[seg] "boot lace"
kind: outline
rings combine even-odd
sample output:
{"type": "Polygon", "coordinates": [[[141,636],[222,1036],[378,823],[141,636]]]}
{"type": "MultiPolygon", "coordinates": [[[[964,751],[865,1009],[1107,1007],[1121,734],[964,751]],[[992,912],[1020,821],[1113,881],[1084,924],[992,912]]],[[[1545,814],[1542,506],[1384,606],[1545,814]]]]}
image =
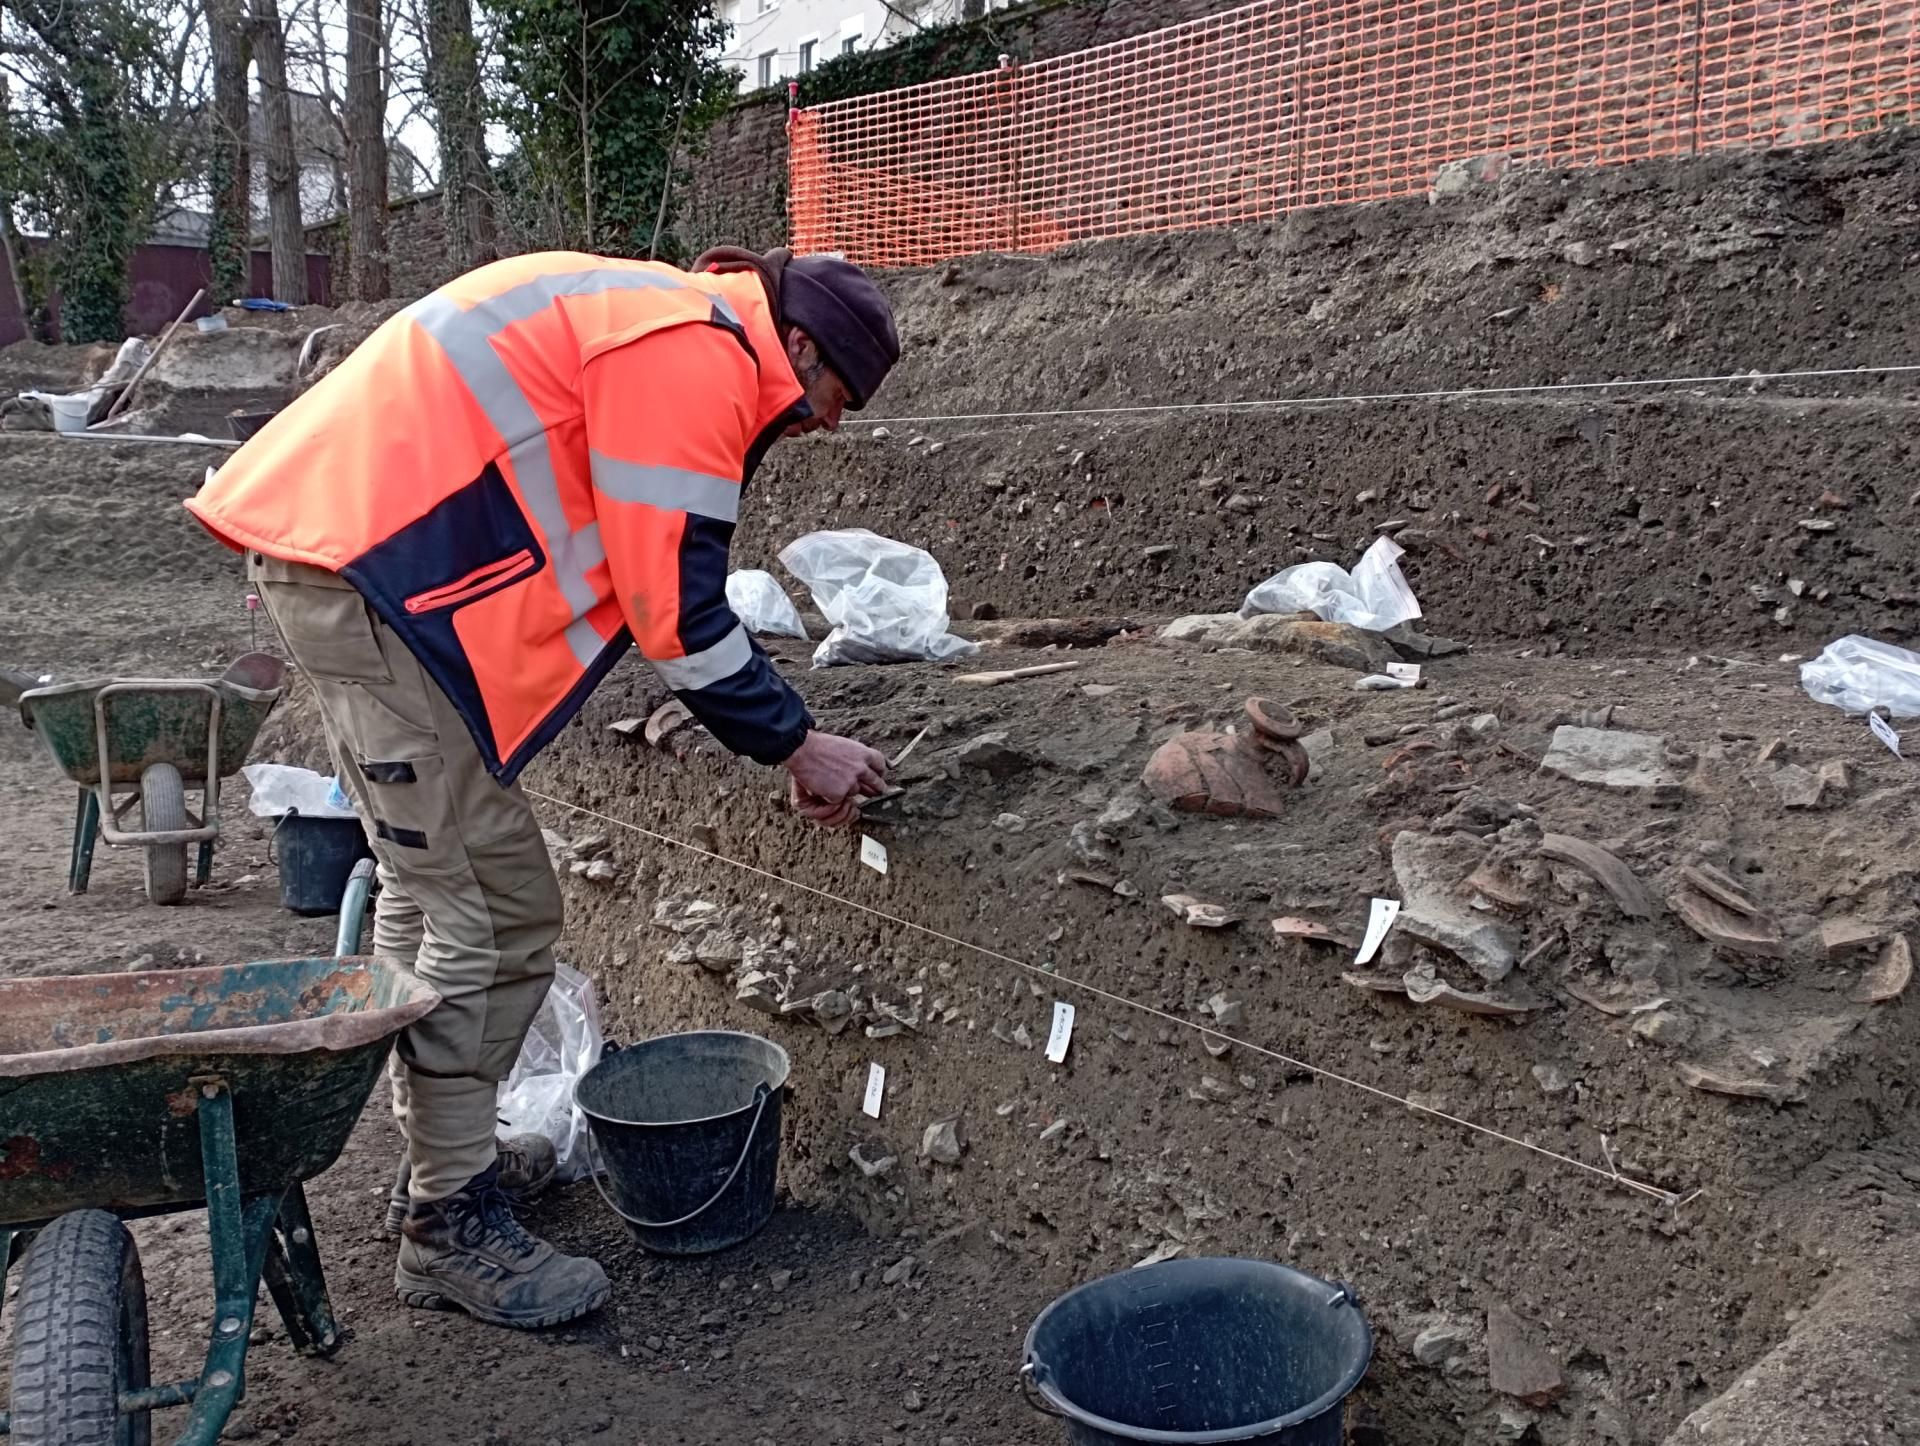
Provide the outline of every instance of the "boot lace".
{"type": "Polygon", "coordinates": [[[520,1223],[513,1211],[509,1198],[499,1185],[496,1177],[471,1190],[454,1223],[454,1234],[459,1243],[470,1249],[488,1248],[510,1257],[523,1256],[532,1253],[539,1243],[520,1223]]]}

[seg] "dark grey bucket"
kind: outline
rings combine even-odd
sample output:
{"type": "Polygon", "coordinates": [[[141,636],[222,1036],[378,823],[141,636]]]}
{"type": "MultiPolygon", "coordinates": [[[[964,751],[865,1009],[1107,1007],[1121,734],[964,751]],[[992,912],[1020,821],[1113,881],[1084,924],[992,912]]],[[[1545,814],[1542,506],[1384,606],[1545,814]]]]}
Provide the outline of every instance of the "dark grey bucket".
{"type": "Polygon", "coordinates": [[[1022,1377],[1031,1405],[1063,1420],[1073,1446],[1212,1446],[1216,1443],[1262,1443],[1266,1446],[1342,1446],[1344,1400],[1365,1375],[1373,1339],[1364,1316],[1346,1289],[1283,1265],[1252,1260],[1200,1259],[1163,1262],[1089,1282],[1055,1301],[1036,1319],[1027,1336],[1022,1377]]]}
{"type": "Polygon", "coordinates": [[[604,1198],[648,1251],[672,1255],[702,1255],[738,1244],[756,1233],[772,1215],[777,1181],[782,1102],[790,1067],[786,1051],[769,1041],[743,1032],[695,1032],[669,1035],[608,1052],[576,1084],[575,1101],[588,1121],[595,1179],[604,1198]]]}

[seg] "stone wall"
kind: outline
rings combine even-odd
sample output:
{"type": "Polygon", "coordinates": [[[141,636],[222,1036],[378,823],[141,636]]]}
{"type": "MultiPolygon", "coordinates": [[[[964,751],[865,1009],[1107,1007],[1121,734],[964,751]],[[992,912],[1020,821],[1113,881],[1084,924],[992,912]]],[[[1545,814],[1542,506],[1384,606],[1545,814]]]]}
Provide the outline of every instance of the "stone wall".
{"type": "MultiPolygon", "coordinates": [[[[390,295],[406,300],[428,293],[451,279],[455,273],[448,260],[439,191],[432,191],[394,203],[389,210],[388,248],[391,280],[390,295]]],[[[345,216],[307,228],[309,251],[329,255],[336,302],[347,299],[347,281],[350,276],[345,216]]]]}
{"type": "MultiPolygon", "coordinates": [[[[694,163],[691,189],[680,209],[675,231],[690,254],[714,245],[733,244],[765,249],[787,240],[787,91],[784,83],[741,100],[711,131],[694,163]]],[[[1020,10],[996,13],[982,23],[1002,49],[1025,60],[1045,59],[1116,41],[1233,8],[1245,0],[1041,0],[1020,10]]],[[[808,101],[804,83],[800,100],[808,101]]]]}

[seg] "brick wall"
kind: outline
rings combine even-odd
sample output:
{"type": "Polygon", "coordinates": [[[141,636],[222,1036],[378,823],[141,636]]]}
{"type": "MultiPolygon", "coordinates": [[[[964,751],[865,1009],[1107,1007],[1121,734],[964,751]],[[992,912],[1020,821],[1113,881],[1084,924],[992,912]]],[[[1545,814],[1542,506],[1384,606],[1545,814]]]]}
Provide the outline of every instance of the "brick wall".
{"type": "MultiPolygon", "coordinates": [[[[741,101],[712,129],[694,162],[692,183],[680,208],[675,231],[690,255],[712,245],[733,244],[763,249],[786,242],[787,156],[786,136],[787,96],[784,84],[741,101]]],[[[1029,61],[1056,57],[1234,8],[1245,0],[1042,0],[1023,9],[998,13],[984,21],[1007,52],[1029,61]]]]}

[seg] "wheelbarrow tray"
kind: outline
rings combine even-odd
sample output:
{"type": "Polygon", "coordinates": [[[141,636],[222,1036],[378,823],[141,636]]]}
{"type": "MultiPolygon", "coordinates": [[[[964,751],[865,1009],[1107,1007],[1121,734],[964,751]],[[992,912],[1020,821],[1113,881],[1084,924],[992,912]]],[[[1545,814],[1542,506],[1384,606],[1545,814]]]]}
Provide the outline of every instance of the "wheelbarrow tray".
{"type": "Polygon", "coordinates": [[[280,1193],[326,1169],[338,1158],[381,1073],[392,1038],[438,1003],[435,991],[392,963],[366,958],[315,958],[169,971],[0,981],[0,1228],[20,1228],[78,1209],[103,1208],[128,1216],[196,1206],[207,1198],[199,1111],[209,1092],[230,1095],[241,1192],[248,1195],[280,1193]]]}
{"type": "Polygon", "coordinates": [[[225,677],[191,683],[157,679],[98,679],[54,685],[21,694],[20,712],[62,771],[78,785],[91,788],[101,783],[101,747],[96,734],[96,702],[104,705],[109,784],[136,784],[149,764],[172,763],[187,784],[205,784],[211,751],[209,738],[210,692],[220,699],[217,777],[227,777],[240,770],[262,725],[283,691],[282,687],[255,688],[225,677]],[[102,701],[98,695],[109,686],[115,691],[102,701]]]}

